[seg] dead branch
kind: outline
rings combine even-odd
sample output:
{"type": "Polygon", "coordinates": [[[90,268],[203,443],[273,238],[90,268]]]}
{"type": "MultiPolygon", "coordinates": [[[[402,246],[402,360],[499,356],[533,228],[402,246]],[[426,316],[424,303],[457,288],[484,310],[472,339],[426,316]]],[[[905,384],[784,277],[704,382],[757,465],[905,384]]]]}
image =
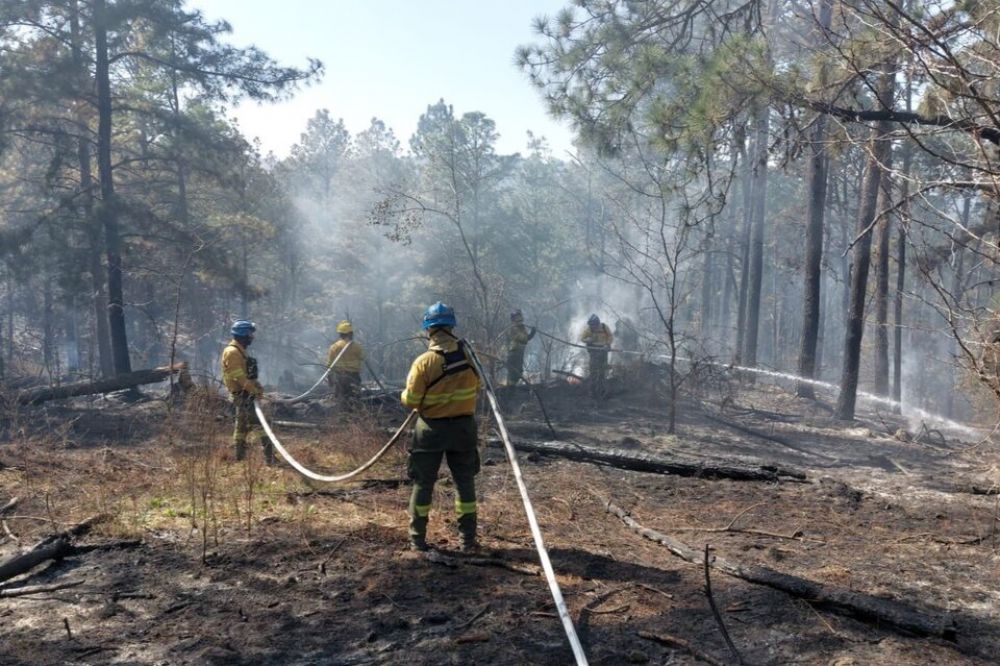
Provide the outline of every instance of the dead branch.
{"type": "MultiPolygon", "coordinates": [[[[957,628],[953,619],[944,614],[933,615],[902,602],[872,596],[790,575],[757,565],[743,565],[716,558],[711,565],[729,575],[757,584],[773,588],[832,611],[882,627],[890,627],[917,635],[938,637],[954,642],[957,638],[957,628]]],[[[698,563],[701,554],[682,542],[667,535],[643,526],[632,518],[627,511],[602,498],[602,502],[608,512],[617,516],[631,529],[645,538],[665,546],[675,555],[691,563],[698,563]]]]}
{"type": "Polygon", "coordinates": [[[79,586],[86,582],[83,580],[76,580],[57,584],[45,585],[35,585],[10,588],[0,589],[0,598],[10,598],[42,593],[46,593],[79,586]]]}
{"type": "Polygon", "coordinates": [[[669,647],[676,647],[684,650],[696,658],[714,666],[725,666],[724,663],[716,659],[694,647],[689,642],[674,636],[667,634],[661,634],[645,631],[640,631],[636,634],[642,638],[656,642],[669,647]]]}
{"type": "Polygon", "coordinates": [[[39,564],[50,559],[58,559],[73,552],[71,540],[86,533],[96,524],[109,518],[105,515],[95,515],[64,531],[47,537],[25,552],[11,557],[0,563],[0,582],[29,571],[39,564]]]}
{"type": "Polygon", "coordinates": [[[710,570],[710,557],[711,547],[706,543],[704,550],[704,563],[705,593],[714,617],[726,643],[738,663],[741,666],[745,663],[742,656],[736,647],[730,636],[715,602],[711,587],[710,570]]]}

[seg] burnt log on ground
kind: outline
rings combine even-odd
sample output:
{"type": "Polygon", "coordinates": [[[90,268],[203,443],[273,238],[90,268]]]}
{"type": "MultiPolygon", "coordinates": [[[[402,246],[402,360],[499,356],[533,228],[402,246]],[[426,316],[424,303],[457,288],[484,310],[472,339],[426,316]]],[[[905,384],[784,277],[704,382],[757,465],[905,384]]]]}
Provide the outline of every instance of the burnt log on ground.
{"type": "MultiPolygon", "coordinates": [[[[930,613],[904,602],[873,596],[791,575],[758,565],[741,565],[717,557],[709,563],[714,568],[729,575],[749,582],[766,586],[805,600],[814,605],[883,628],[888,627],[919,636],[940,638],[953,642],[957,641],[957,628],[953,620],[946,612],[930,613]]],[[[702,564],[701,552],[670,536],[643,526],[631,517],[627,511],[607,500],[599,498],[606,510],[619,518],[633,531],[645,538],[665,546],[671,553],[693,564],[702,564]]]]}
{"type": "MultiPolygon", "coordinates": [[[[773,466],[758,466],[735,463],[682,462],[659,456],[638,453],[622,449],[590,447],[567,441],[530,442],[522,440],[513,440],[515,450],[556,456],[576,461],[604,465],[626,470],[700,478],[775,482],[787,480],[804,481],[807,476],[801,471],[773,466]]],[[[499,440],[489,440],[490,445],[499,446],[499,440]]]]}
{"type": "Polygon", "coordinates": [[[40,541],[27,551],[11,557],[0,563],[0,583],[30,570],[39,564],[50,559],[57,559],[73,553],[74,549],[72,539],[86,533],[96,524],[108,518],[103,515],[96,515],[64,531],[51,535],[40,541]]]}
{"type": "Polygon", "coordinates": [[[135,371],[92,382],[82,382],[54,387],[47,387],[22,391],[12,396],[14,401],[20,405],[34,405],[49,401],[85,395],[101,394],[164,381],[174,374],[178,374],[178,383],[183,388],[192,386],[186,363],[178,363],[171,366],[135,371]]]}

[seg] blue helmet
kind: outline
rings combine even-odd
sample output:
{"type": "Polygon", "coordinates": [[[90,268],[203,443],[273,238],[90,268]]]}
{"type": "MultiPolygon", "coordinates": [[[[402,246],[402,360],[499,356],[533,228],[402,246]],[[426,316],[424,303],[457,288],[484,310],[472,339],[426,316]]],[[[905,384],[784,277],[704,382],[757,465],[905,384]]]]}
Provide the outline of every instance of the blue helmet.
{"type": "Polygon", "coordinates": [[[235,337],[249,337],[256,331],[256,327],[254,323],[248,320],[236,320],[231,327],[231,334],[235,337]]]}
{"type": "Polygon", "coordinates": [[[457,322],[453,308],[439,301],[426,309],[423,318],[422,329],[427,330],[434,327],[452,327],[456,326],[457,322]]]}

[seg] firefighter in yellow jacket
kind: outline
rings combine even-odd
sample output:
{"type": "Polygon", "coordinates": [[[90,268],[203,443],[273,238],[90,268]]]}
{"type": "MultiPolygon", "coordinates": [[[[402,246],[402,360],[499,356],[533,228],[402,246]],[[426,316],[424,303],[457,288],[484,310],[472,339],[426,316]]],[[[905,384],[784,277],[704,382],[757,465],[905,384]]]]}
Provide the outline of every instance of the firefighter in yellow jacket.
{"type": "Polygon", "coordinates": [[[529,329],[524,323],[524,317],[521,309],[516,309],[511,314],[511,324],[507,331],[508,337],[508,348],[506,360],[507,378],[507,386],[516,386],[523,377],[524,356],[527,344],[535,336],[536,330],[533,326],[529,329]]]}
{"type": "Polygon", "coordinates": [[[606,324],[602,323],[596,314],[591,314],[588,319],[587,326],[581,336],[581,341],[586,345],[589,356],[589,369],[588,376],[591,394],[595,397],[602,398],[606,396],[606,380],[608,360],[608,353],[612,345],[613,339],[612,332],[606,324]]]}
{"type": "Polygon", "coordinates": [[[409,508],[410,518],[409,530],[411,549],[427,550],[426,532],[435,484],[442,457],[446,458],[456,489],[455,507],[463,552],[475,550],[477,546],[477,506],[475,490],[475,477],[480,468],[475,417],[476,400],[480,382],[465,346],[451,333],[456,321],[453,308],[439,302],[426,309],[421,327],[430,334],[429,350],[417,357],[411,366],[401,400],[405,406],[418,410],[419,414],[410,451],[408,470],[413,486],[409,508]]]}
{"type": "Polygon", "coordinates": [[[247,354],[247,349],[253,341],[256,328],[252,322],[245,320],[237,320],[231,327],[232,339],[222,352],[221,363],[223,381],[230,394],[235,408],[236,418],[233,440],[236,460],[244,460],[247,452],[247,436],[252,432],[261,440],[266,464],[274,465],[274,451],[272,442],[255,423],[254,400],[263,396],[263,388],[258,379],[257,360],[247,354]]]}
{"type": "Polygon", "coordinates": [[[333,364],[343,349],[347,347],[328,376],[328,382],[335,390],[342,409],[353,410],[359,405],[359,401],[361,385],[361,374],[365,357],[363,347],[353,339],[354,333],[351,321],[343,320],[335,327],[340,338],[332,344],[328,352],[327,367],[333,364]]]}

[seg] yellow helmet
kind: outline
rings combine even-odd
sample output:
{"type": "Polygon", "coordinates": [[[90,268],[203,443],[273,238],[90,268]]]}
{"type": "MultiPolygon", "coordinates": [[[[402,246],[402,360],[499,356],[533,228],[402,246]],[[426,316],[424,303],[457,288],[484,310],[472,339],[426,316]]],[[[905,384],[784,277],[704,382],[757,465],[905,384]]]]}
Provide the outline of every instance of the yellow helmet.
{"type": "Polygon", "coordinates": [[[353,333],[353,328],[350,321],[344,320],[338,324],[336,328],[336,332],[342,334],[346,334],[353,333]]]}

